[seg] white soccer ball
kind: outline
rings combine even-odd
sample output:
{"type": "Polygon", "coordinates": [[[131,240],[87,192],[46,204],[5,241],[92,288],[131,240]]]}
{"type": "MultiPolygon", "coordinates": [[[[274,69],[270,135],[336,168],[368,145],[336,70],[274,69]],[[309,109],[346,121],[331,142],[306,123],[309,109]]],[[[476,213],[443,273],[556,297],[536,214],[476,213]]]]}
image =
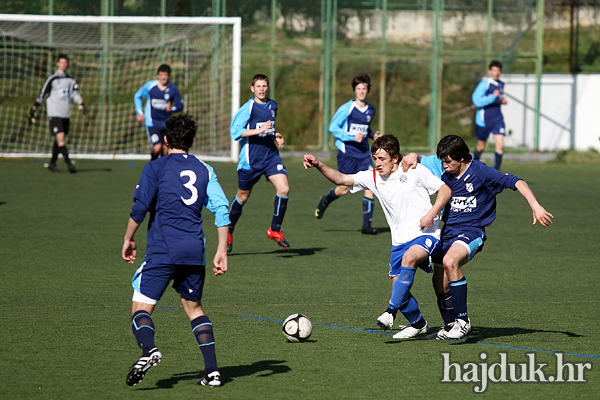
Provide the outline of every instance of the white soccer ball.
{"type": "Polygon", "coordinates": [[[288,316],[283,323],[282,330],[284,335],[288,341],[293,342],[300,342],[304,341],[309,338],[312,332],[312,324],[309,319],[305,316],[301,314],[293,314],[288,316]]]}

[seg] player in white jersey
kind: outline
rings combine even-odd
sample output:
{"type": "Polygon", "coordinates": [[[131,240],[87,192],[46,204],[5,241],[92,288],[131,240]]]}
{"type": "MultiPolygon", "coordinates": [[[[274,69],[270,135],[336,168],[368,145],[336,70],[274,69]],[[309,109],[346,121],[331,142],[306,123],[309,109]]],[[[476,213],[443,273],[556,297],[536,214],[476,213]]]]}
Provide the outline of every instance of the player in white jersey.
{"type": "Polygon", "coordinates": [[[391,135],[383,135],[376,140],[371,147],[371,153],[377,169],[370,171],[362,171],[349,176],[325,165],[312,155],[304,155],[304,168],[316,167],[328,180],[335,184],[348,186],[353,193],[363,190],[371,190],[379,200],[389,226],[392,237],[392,246],[389,275],[392,279],[392,292],[388,309],[376,320],[383,329],[390,329],[399,309],[411,324],[393,337],[399,339],[409,338],[425,334],[429,327],[419,310],[417,302],[410,292],[417,266],[423,266],[429,270],[429,257],[439,249],[440,230],[438,214],[452,195],[450,188],[423,166],[403,172],[399,167],[400,153],[398,139],[391,135]],[[438,193],[435,203],[432,208],[429,196],[438,193]]]}

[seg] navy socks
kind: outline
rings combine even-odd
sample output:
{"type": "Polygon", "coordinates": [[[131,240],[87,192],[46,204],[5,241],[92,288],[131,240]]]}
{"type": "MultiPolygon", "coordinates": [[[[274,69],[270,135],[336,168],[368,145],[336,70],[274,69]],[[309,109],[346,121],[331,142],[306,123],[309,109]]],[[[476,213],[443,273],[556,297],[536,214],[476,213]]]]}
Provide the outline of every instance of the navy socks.
{"type": "Polygon", "coordinates": [[[155,331],[153,323],[151,316],[148,312],[144,311],[136,311],[132,317],[132,331],[135,336],[139,346],[142,350],[144,354],[149,353],[149,351],[155,347],[154,339],[154,335],[155,331]]]}
{"type": "Polygon", "coordinates": [[[212,324],[207,316],[204,315],[191,321],[192,330],[197,343],[198,344],[203,355],[205,366],[205,373],[207,374],[218,370],[215,349],[215,343],[212,324]]]}

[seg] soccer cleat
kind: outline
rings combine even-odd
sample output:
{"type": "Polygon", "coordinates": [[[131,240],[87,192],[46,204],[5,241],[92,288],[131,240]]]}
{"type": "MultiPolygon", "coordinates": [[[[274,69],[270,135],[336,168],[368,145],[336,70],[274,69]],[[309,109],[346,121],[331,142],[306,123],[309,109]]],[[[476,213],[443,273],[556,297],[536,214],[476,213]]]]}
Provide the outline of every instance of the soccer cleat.
{"type": "Polygon", "coordinates": [[[386,311],[381,315],[377,318],[377,323],[383,330],[387,330],[392,328],[393,326],[394,318],[392,314],[386,311]]]}
{"type": "Polygon", "coordinates": [[[446,336],[450,339],[461,339],[468,334],[471,330],[471,326],[470,319],[466,321],[462,319],[458,318],[455,323],[453,327],[447,332],[446,331],[446,336]]]}
{"type": "Polygon", "coordinates": [[[323,216],[326,209],[328,205],[324,203],[324,199],[322,196],[317,207],[315,211],[315,216],[317,219],[321,219],[323,216]]]}
{"type": "Polygon", "coordinates": [[[394,335],[393,336],[394,339],[405,339],[412,338],[425,335],[427,332],[429,327],[427,322],[425,322],[425,324],[422,328],[418,329],[411,326],[410,325],[405,327],[399,332],[394,335]]]}
{"type": "Polygon", "coordinates": [[[268,237],[273,240],[277,242],[278,245],[284,248],[288,248],[290,247],[289,243],[285,240],[283,235],[283,231],[278,232],[274,231],[273,232],[271,228],[269,228],[267,234],[268,237]]]}
{"type": "Polygon", "coordinates": [[[232,234],[228,234],[227,243],[227,253],[231,253],[232,251],[232,234]]]}
{"type": "Polygon", "coordinates": [[[203,379],[198,382],[199,385],[209,386],[213,387],[217,387],[221,385],[221,379],[220,372],[218,371],[214,371],[212,372],[204,375],[203,379]]]}
{"type": "Polygon", "coordinates": [[[162,355],[159,350],[155,347],[148,353],[143,354],[140,358],[132,367],[126,379],[127,385],[132,386],[136,385],[141,382],[144,377],[146,372],[153,366],[159,363],[162,359],[162,355]]]}
{"type": "Polygon", "coordinates": [[[377,230],[371,227],[371,223],[364,224],[361,230],[361,233],[364,234],[376,235],[378,233],[377,230]]]}
{"type": "Polygon", "coordinates": [[[426,336],[425,339],[432,340],[453,340],[447,336],[448,332],[453,328],[457,321],[453,321],[447,325],[443,326],[436,332],[426,336]]]}
{"type": "Polygon", "coordinates": [[[59,172],[61,171],[57,168],[56,164],[52,163],[50,163],[47,168],[49,171],[54,172],[59,172]]]}
{"type": "Polygon", "coordinates": [[[68,171],[71,173],[75,173],[77,172],[75,166],[72,164],[68,164],[68,171]]]}

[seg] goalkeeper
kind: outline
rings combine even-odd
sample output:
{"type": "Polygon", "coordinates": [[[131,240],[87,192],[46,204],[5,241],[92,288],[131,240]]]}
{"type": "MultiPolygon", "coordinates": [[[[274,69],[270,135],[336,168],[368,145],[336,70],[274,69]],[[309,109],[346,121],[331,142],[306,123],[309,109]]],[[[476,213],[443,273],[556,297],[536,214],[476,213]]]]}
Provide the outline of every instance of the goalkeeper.
{"type": "Polygon", "coordinates": [[[51,160],[48,166],[48,170],[52,172],[60,172],[56,165],[59,153],[61,153],[70,173],[75,173],[76,170],[69,157],[65,138],[69,131],[71,111],[70,101],[77,103],[85,115],[87,110],[82,98],[78,91],[78,85],[74,78],[65,73],[69,62],[67,55],[60,53],[57,58],[57,71],[48,77],[39,95],[36,99],[34,104],[29,111],[28,118],[30,123],[35,123],[35,113],[38,107],[47,99],[47,114],[49,121],[49,126],[51,134],[55,139],[53,144],[51,160]]]}

